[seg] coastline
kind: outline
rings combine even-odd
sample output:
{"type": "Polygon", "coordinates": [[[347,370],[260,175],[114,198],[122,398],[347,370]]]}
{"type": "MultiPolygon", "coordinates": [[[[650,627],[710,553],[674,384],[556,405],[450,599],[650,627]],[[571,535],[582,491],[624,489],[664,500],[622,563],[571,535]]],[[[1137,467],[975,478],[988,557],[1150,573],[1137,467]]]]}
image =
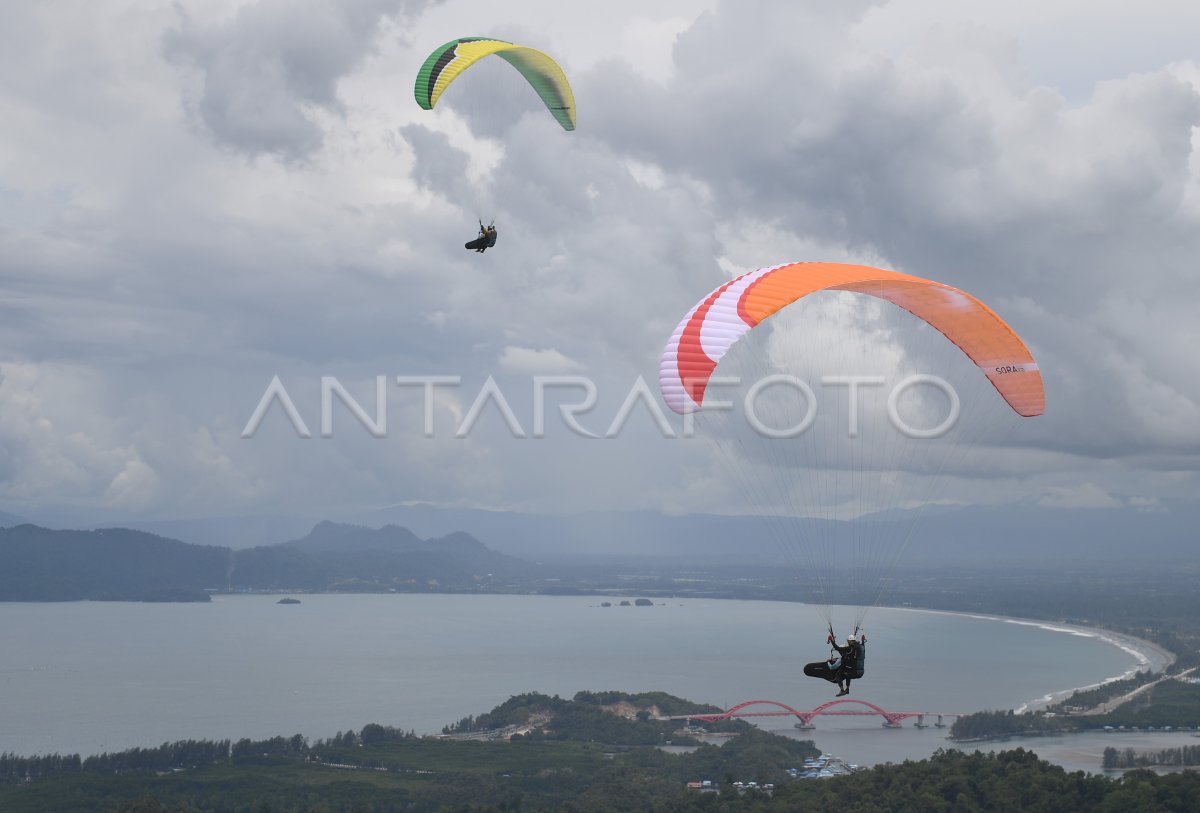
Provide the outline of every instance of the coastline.
{"type": "Polygon", "coordinates": [[[1087,685],[1057,690],[1022,704],[1012,709],[1014,713],[1019,714],[1040,709],[1069,697],[1077,691],[1086,691],[1117,681],[1129,678],[1146,669],[1159,673],[1170,667],[1178,658],[1175,654],[1150,641],[1099,627],[1089,627],[1075,624],[991,614],[909,607],[897,607],[892,609],[934,614],[957,616],[1039,628],[1044,630],[1088,638],[1094,638],[1116,647],[1133,656],[1138,663],[1119,675],[1114,675],[1087,685]]]}
{"type": "MultiPolygon", "coordinates": [[[[825,701],[823,687],[800,684],[790,670],[780,669],[780,629],[793,630],[796,612],[777,602],[698,599],[685,610],[605,613],[580,596],[305,595],[303,605],[281,609],[270,596],[222,596],[211,604],[156,608],[134,603],[0,605],[0,645],[18,648],[0,671],[8,714],[0,745],[22,753],[97,753],[185,738],[270,737],[289,730],[316,737],[379,719],[383,709],[406,728],[434,733],[450,722],[529,691],[566,694],[583,689],[666,690],[728,707],[749,696],[792,700],[798,690],[825,701]],[[111,641],[114,634],[168,647],[186,640],[186,657],[162,658],[143,646],[149,660],[138,671],[111,641]],[[319,666],[331,657],[341,662],[357,691],[337,691],[319,676],[319,666]],[[380,619],[398,646],[381,662],[368,653],[379,633],[362,619],[380,619]],[[188,682],[207,681],[214,687],[195,703],[179,704],[169,694],[188,682]],[[539,657],[534,664],[510,631],[531,629],[539,657]],[[487,670],[461,669],[464,650],[487,658],[487,670]],[[98,659],[100,668],[84,676],[76,669],[80,651],[98,659]],[[623,660],[598,652],[611,646],[628,655],[623,660]],[[395,686],[406,686],[405,702],[397,704],[395,686]],[[46,635],[29,637],[21,629],[49,629],[46,635]]],[[[922,630],[947,626],[982,650],[998,634],[1020,655],[1026,636],[1040,659],[1063,649],[1095,652],[1092,667],[1054,674],[1034,668],[1012,678],[996,677],[998,696],[978,692],[974,679],[957,681],[951,705],[939,705],[943,690],[929,686],[924,659],[916,654],[896,664],[906,708],[953,708],[960,711],[1014,707],[1051,689],[1094,682],[1138,663],[1132,655],[1084,640],[1034,634],[1034,626],[1098,639],[1117,637],[1106,632],[1030,620],[916,608],[889,608],[898,628],[911,626],[916,640],[936,642],[922,630]]],[[[944,743],[934,730],[899,738],[869,736],[874,726],[822,727],[822,738],[864,763],[922,757],[944,743]]],[[[973,672],[983,682],[992,678],[990,668],[973,672]]]]}

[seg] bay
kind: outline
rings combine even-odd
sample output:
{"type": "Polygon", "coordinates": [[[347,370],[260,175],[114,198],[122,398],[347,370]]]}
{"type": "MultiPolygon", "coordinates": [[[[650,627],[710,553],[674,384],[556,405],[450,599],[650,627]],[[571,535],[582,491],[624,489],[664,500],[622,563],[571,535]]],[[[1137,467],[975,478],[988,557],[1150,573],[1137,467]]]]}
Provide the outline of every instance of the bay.
{"type": "MultiPolygon", "coordinates": [[[[302,595],[300,605],[278,605],[278,595],[218,595],[209,604],[71,603],[0,603],[0,752],[90,754],[189,738],[258,738],[299,733],[314,739],[373,722],[430,734],[466,715],[487,711],[513,694],[537,691],[569,697],[579,690],[662,691],[727,708],[745,700],[768,699],[805,711],[833,698],[836,686],[801,675],[802,664],[827,656],[823,625],[814,609],[789,603],[721,600],[657,600],[654,607],[600,607],[598,598],[496,595],[302,595]]],[[[868,615],[868,670],[851,695],[890,710],[959,712],[1024,706],[1056,693],[1126,673],[1160,656],[1085,630],[945,613],[877,607],[868,615]]],[[[883,730],[879,718],[818,717],[815,731],[794,733],[863,765],[925,756],[947,743],[940,729],[883,730]]],[[[791,719],[764,718],[764,728],[790,729],[791,719]]]]}

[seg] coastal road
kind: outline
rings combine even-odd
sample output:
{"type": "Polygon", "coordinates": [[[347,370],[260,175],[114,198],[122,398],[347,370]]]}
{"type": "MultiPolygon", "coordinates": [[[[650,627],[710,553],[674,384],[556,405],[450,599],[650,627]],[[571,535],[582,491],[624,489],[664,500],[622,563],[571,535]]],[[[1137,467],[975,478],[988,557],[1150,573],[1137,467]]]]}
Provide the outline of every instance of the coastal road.
{"type": "Polygon", "coordinates": [[[1091,716],[1105,714],[1125,704],[1140,694],[1165,681],[1187,676],[1195,671],[1199,667],[1193,667],[1183,671],[1176,675],[1163,676],[1151,682],[1138,687],[1125,694],[1107,701],[1094,708],[1081,713],[1080,716],[1091,716]]]}

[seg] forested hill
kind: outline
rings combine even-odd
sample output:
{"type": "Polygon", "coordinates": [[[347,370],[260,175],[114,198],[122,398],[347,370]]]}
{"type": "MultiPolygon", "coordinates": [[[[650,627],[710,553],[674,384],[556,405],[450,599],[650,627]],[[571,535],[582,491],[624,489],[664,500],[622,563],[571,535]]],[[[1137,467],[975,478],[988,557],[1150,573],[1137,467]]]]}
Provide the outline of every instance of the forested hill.
{"type": "Polygon", "coordinates": [[[107,529],[91,531],[60,531],[26,524],[0,530],[0,600],[19,601],[99,599],[176,599],[203,593],[204,588],[224,584],[231,551],[217,547],[191,545],[146,533],[124,529],[107,529]]]}
{"type": "Polygon", "coordinates": [[[494,574],[527,573],[530,567],[528,562],[490,549],[470,534],[459,532],[423,540],[406,528],[391,524],[378,529],[354,525],[327,522],[318,523],[306,537],[275,547],[296,549],[317,556],[371,553],[404,556],[420,555],[426,557],[442,558],[448,562],[470,563],[475,570],[485,570],[494,574]]]}
{"type": "Polygon", "coordinates": [[[283,544],[246,549],[234,552],[233,584],[258,589],[292,589],[353,591],[458,589],[493,584],[495,579],[533,573],[535,566],[522,560],[493,551],[468,534],[462,533],[422,540],[403,527],[390,525],[377,529],[322,521],[304,538],[283,544]]]}
{"type": "Polygon", "coordinates": [[[507,574],[531,570],[535,566],[491,550],[465,533],[424,541],[397,525],[377,530],[321,523],[308,536],[295,542],[236,551],[226,547],[194,545],[130,529],[52,530],[27,524],[0,530],[0,601],[115,600],[207,600],[208,592],[229,590],[374,591],[395,590],[468,589],[507,574]]]}

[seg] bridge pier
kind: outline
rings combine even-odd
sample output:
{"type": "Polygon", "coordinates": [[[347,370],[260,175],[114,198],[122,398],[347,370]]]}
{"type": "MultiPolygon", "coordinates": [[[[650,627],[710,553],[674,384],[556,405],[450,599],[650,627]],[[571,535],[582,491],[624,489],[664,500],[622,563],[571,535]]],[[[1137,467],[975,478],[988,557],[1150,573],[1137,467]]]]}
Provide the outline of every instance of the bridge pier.
{"type": "Polygon", "coordinates": [[[924,714],[918,714],[916,717],[916,722],[914,723],[914,727],[922,729],[928,727],[924,721],[924,714]]]}
{"type": "Polygon", "coordinates": [[[945,728],[946,725],[943,721],[943,715],[937,715],[937,720],[934,727],[941,728],[945,728]]]}

